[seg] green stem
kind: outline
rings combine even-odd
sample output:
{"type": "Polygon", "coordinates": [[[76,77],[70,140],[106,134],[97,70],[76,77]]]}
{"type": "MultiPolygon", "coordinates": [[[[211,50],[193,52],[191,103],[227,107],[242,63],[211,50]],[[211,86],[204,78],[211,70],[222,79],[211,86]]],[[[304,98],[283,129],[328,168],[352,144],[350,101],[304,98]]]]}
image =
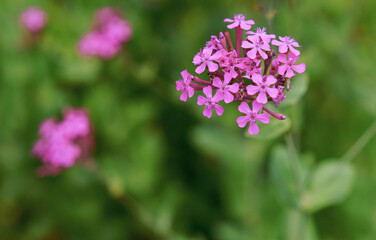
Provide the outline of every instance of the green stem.
{"type": "Polygon", "coordinates": [[[355,157],[365,146],[371,139],[376,133],[376,119],[371,125],[355,143],[344,155],[342,158],[342,161],[347,162],[351,162],[355,157]]]}
{"type": "Polygon", "coordinates": [[[295,146],[292,135],[291,133],[287,133],[289,134],[285,135],[285,140],[291,156],[291,162],[290,160],[291,167],[295,177],[298,189],[299,195],[303,194],[304,188],[303,178],[300,171],[300,169],[298,155],[295,146]]]}

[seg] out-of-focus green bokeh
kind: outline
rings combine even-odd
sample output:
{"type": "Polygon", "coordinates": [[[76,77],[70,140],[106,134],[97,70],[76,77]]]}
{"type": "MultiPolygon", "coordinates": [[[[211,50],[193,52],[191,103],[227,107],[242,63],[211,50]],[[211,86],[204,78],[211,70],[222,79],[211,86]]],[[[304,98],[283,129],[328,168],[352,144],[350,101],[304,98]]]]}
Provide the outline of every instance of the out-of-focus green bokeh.
{"type": "MultiPolygon", "coordinates": [[[[277,111],[284,113],[289,119],[281,123],[274,119],[257,138],[248,138],[235,121],[240,114],[235,103],[226,105],[224,116],[205,119],[194,97],[186,103],[179,101],[179,93],[175,91],[175,82],[186,67],[193,74],[192,58],[211,36],[227,29],[223,19],[240,12],[270,31],[270,24],[259,8],[259,1],[238,0],[123,0],[0,0],[0,239],[200,239],[235,240],[244,239],[267,240],[281,239],[376,240],[376,138],[371,139],[349,164],[341,164],[343,156],[376,118],[376,1],[370,0],[299,0],[281,1],[271,25],[276,36],[292,35],[301,45],[301,61],[307,64],[306,74],[299,78],[277,111]],[[41,162],[31,158],[30,153],[41,121],[52,116],[60,116],[63,106],[84,107],[88,109],[95,128],[96,147],[94,157],[105,182],[83,166],[78,165],[55,177],[39,178],[34,174],[41,162]],[[77,54],[76,45],[79,38],[90,29],[94,12],[104,6],[118,7],[133,25],[134,35],[121,54],[109,61],[82,58],[77,54]],[[40,6],[49,14],[49,21],[41,40],[36,46],[26,49],[22,47],[23,32],[18,23],[19,14],[30,5],[40,6]],[[292,158],[298,162],[304,190],[300,193],[290,163],[292,158]]],[[[264,0],[267,12],[274,7],[268,1],[264,0]]]]}

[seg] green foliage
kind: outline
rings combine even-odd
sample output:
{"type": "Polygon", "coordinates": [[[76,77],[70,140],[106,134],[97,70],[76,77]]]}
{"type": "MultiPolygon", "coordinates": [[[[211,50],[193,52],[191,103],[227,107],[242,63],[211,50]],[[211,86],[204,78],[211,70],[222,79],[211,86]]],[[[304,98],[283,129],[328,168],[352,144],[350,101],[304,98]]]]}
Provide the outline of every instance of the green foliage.
{"type": "Polygon", "coordinates": [[[354,179],[354,171],[350,164],[341,162],[337,159],[330,160],[324,160],[314,171],[307,190],[303,195],[301,200],[301,204],[302,208],[308,211],[316,211],[330,205],[338,203],[342,201],[347,197],[350,192],[354,179]]]}
{"type": "Polygon", "coordinates": [[[49,12],[49,22],[41,40],[36,46],[26,48],[23,42],[24,33],[18,23],[19,14],[32,3],[25,0],[1,0],[0,5],[0,160],[0,239],[151,239],[212,240],[253,239],[257,240],[376,239],[376,208],[373,195],[376,181],[375,138],[348,164],[340,160],[376,116],[376,71],[374,65],[376,61],[376,1],[281,1],[271,26],[255,1],[243,0],[239,1],[215,0],[202,1],[144,0],[119,1],[111,0],[71,0],[32,1],[49,12]],[[287,115],[284,121],[272,119],[269,125],[259,124],[260,134],[256,136],[245,135],[246,130],[238,128],[235,120],[240,114],[235,103],[225,105],[224,116],[205,119],[195,97],[184,103],[179,101],[174,85],[183,69],[193,72],[192,58],[212,35],[225,30],[224,18],[230,17],[235,13],[244,13],[256,22],[257,27],[267,26],[268,33],[292,36],[302,45],[300,59],[307,64],[307,72],[293,79],[286,100],[270,110],[287,115]],[[37,178],[34,171],[42,164],[30,156],[31,149],[37,138],[38,125],[45,119],[53,116],[60,117],[63,106],[83,107],[89,110],[95,130],[95,167],[76,166],[55,177],[37,178]],[[91,27],[94,10],[104,6],[117,6],[134,26],[133,38],[116,58],[104,61],[79,57],[76,51],[77,40],[91,27]]]}

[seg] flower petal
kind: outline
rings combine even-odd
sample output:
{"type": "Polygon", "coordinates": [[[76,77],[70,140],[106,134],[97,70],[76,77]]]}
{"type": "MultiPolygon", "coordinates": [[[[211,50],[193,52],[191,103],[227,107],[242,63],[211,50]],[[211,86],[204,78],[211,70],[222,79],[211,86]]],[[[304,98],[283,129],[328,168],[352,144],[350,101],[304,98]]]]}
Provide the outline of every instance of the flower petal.
{"type": "Polygon", "coordinates": [[[269,75],[266,79],[266,83],[265,81],[266,85],[268,85],[269,86],[276,83],[277,81],[277,80],[273,75],[269,75]]]}
{"type": "Polygon", "coordinates": [[[244,128],[246,125],[250,120],[251,119],[247,116],[242,116],[238,117],[236,121],[238,125],[240,128],[244,128]]]}
{"type": "Polygon", "coordinates": [[[277,46],[279,46],[283,43],[277,40],[272,40],[271,44],[277,46]]]}
{"type": "Polygon", "coordinates": [[[187,86],[186,89],[188,93],[189,98],[191,98],[194,94],[194,88],[190,86],[187,86]]]}
{"type": "Polygon", "coordinates": [[[288,49],[287,45],[286,44],[282,44],[278,47],[280,48],[278,49],[280,53],[287,53],[288,49]]]}
{"type": "Polygon", "coordinates": [[[221,106],[217,104],[215,104],[214,107],[215,110],[217,115],[220,116],[224,113],[224,108],[221,106]]]}
{"type": "Polygon", "coordinates": [[[286,54],[278,54],[278,57],[277,58],[279,62],[283,63],[287,63],[286,54]]]}
{"type": "Polygon", "coordinates": [[[188,90],[184,89],[180,97],[180,100],[186,102],[187,101],[187,97],[188,93],[187,95],[187,91],[188,90]]]}
{"type": "Polygon", "coordinates": [[[233,83],[235,84],[229,85],[225,88],[227,89],[225,90],[228,90],[229,92],[236,93],[239,91],[239,84],[237,83],[233,83]]]}
{"type": "Polygon", "coordinates": [[[198,67],[196,68],[195,72],[198,74],[200,74],[205,71],[206,65],[207,64],[203,63],[198,67]]]}
{"type": "Polygon", "coordinates": [[[223,96],[224,94],[224,101],[226,104],[232,102],[234,100],[234,96],[228,91],[224,91],[223,96]]]}
{"type": "Polygon", "coordinates": [[[278,67],[278,74],[283,75],[284,75],[287,70],[288,65],[286,64],[284,65],[282,65],[278,67]]]}
{"type": "Polygon", "coordinates": [[[294,65],[292,66],[293,70],[299,73],[303,73],[306,69],[306,67],[305,63],[302,63],[298,65],[294,65]]]}
{"type": "Polygon", "coordinates": [[[296,55],[296,56],[300,55],[300,51],[295,49],[294,47],[290,46],[289,47],[290,51],[296,55]]]}
{"type": "Polygon", "coordinates": [[[249,85],[246,87],[247,93],[249,95],[253,95],[260,91],[260,87],[259,86],[249,85]]]}
{"type": "Polygon", "coordinates": [[[252,44],[249,42],[244,40],[243,42],[242,40],[242,44],[241,47],[244,48],[253,48],[254,44],[252,44]]]}
{"type": "Polygon", "coordinates": [[[213,84],[212,85],[218,88],[221,88],[223,86],[223,82],[219,79],[221,78],[215,77],[213,81],[213,84]]]}
{"type": "Polygon", "coordinates": [[[182,82],[182,80],[179,80],[175,82],[176,84],[176,89],[177,91],[181,91],[183,89],[184,85],[182,82]]]}
{"type": "Polygon", "coordinates": [[[208,87],[204,87],[203,90],[203,91],[207,98],[212,97],[212,90],[211,86],[206,86],[208,87]]]}
{"type": "Polygon", "coordinates": [[[262,104],[266,104],[267,102],[267,97],[265,92],[261,92],[261,90],[258,96],[257,95],[256,101],[262,104]]]}
{"type": "Polygon", "coordinates": [[[262,109],[263,106],[264,105],[256,101],[253,101],[252,104],[252,112],[256,114],[262,109]]]}
{"type": "Polygon", "coordinates": [[[278,89],[274,88],[266,88],[266,92],[268,93],[271,98],[276,98],[278,95],[278,89]]]}
{"type": "Polygon", "coordinates": [[[259,128],[255,122],[251,122],[250,124],[249,131],[248,129],[249,134],[253,135],[257,135],[259,132],[259,128]]]}
{"type": "Polygon", "coordinates": [[[255,118],[255,120],[257,120],[265,124],[268,124],[270,121],[270,115],[267,113],[260,113],[262,114],[258,114],[255,118]]]}
{"type": "Polygon", "coordinates": [[[203,105],[207,103],[207,99],[200,95],[198,97],[197,104],[199,105],[203,105]]]}
{"type": "Polygon", "coordinates": [[[212,107],[209,105],[207,105],[204,110],[203,113],[204,116],[208,118],[211,118],[212,114],[212,107]]]}
{"type": "Polygon", "coordinates": [[[291,68],[291,67],[287,69],[285,77],[290,78],[296,75],[291,68]]]}
{"type": "Polygon", "coordinates": [[[209,72],[214,72],[218,70],[218,65],[212,62],[213,61],[208,61],[207,64],[209,72]]]}
{"type": "Polygon", "coordinates": [[[251,111],[248,104],[249,103],[243,102],[239,105],[238,110],[242,113],[247,114],[251,113],[251,111]]]}
{"type": "Polygon", "coordinates": [[[236,21],[231,24],[227,26],[227,28],[232,29],[238,26],[239,26],[239,22],[236,21]]]}
{"type": "Polygon", "coordinates": [[[263,79],[262,75],[260,74],[254,74],[252,77],[252,81],[258,85],[260,85],[262,83],[263,79]]]}

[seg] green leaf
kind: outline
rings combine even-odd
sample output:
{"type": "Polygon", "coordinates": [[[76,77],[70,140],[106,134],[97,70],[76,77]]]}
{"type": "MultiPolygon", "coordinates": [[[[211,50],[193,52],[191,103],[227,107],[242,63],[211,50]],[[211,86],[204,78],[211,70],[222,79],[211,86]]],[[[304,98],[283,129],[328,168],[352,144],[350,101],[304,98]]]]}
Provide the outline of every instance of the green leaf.
{"type": "Polygon", "coordinates": [[[294,174],[291,164],[291,158],[288,152],[287,148],[281,145],[277,145],[272,151],[271,158],[271,162],[270,167],[272,180],[274,183],[278,192],[282,199],[286,201],[289,205],[296,205],[296,201],[298,198],[298,188],[294,174]]]}
{"type": "Polygon", "coordinates": [[[193,134],[193,138],[194,144],[198,146],[202,150],[206,152],[215,154],[217,156],[221,156],[226,159],[231,159],[242,160],[246,158],[245,152],[246,148],[244,138],[237,134],[233,131],[222,128],[218,126],[212,125],[204,124],[194,129],[193,134]]]}
{"type": "Polygon", "coordinates": [[[312,217],[308,214],[297,210],[291,210],[287,213],[287,217],[286,221],[287,225],[285,229],[286,229],[286,238],[284,239],[293,240],[314,240],[318,239],[316,231],[312,217]]]}
{"type": "Polygon", "coordinates": [[[354,173],[353,169],[350,164],[341,162],[337,160],[330,160],[324,162],[318,166],[312,177],[311,182],[307,191],[302,197],[300,204],[303,209],[313,212],[321,209],[330,205],[338,203],[342,201],[347,197],[350,192],[351,188],[353,184],[354,177],[354,173]]]}
{"type": "Polygon", "coordinates": [[[309,82],[308,75],[306,74],[301,74],[291,79],[291,88],[286,94],[286,98],[281,104],[281,106],[285,106],[295,104],[299,102],[302,97],[306,92],[308,88],[309,82]]]}
{"type": "Polygon", "coordinates": [[[283,120],[271,119],[270,123],[268,124],[261,124],[263,123],[258,124],[260,130],[259,134],[255,135],[250,135],[248,132],[248,127],[246,132],[245,133],[247,137],[257,140],[270,140],[279,137],[290,129],[291,125],[291,121],[288,119],[283,120]]]}

